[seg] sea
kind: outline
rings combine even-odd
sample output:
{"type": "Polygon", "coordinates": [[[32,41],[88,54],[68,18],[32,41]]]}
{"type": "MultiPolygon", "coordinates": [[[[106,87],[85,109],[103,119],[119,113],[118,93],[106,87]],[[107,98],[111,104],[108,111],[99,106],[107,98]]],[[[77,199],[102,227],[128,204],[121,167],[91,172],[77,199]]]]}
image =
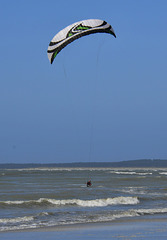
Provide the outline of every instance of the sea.
{"type": "Polygon", "coordinates": [[[123,219],[140,219],[141,217],[150,218],[154,216],[161,218],[167,217],[167,169],[153,168],[24,168],[20,169],[0,169],[0,232],[41,228],[79,224],[98,223],[110,222],[123,219]],[[92,181],[92,187],[85,186],[88,180],[92,181]]]}

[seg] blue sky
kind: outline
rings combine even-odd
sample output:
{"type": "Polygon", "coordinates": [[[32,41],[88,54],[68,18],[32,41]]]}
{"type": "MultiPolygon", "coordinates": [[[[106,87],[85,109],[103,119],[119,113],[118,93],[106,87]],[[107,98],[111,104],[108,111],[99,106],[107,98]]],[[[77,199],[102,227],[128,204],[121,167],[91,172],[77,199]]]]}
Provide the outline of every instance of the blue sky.
{"type": "Polygon", "coordinates": [[[146,158],[156,158],[167,159],[167,43],[167,0],[142,0],[138,1],[130,0],[108,0],[104,1],[86,0],[82,2],[74,0],[67,1],[37,0],[21,1],[1,0],[0,21],[1,37],[0,48],[0,163],[44,163],[102,161],[116,161],[146,158]],[[84,37],[74,42],[60,52],[51,66],[47,57],[47,47],[54,35],[63,28],[77,21],[91,18],[102,19],[110,23],[115,31],[117,38],[107,34],[96,34],[84,37]]]}

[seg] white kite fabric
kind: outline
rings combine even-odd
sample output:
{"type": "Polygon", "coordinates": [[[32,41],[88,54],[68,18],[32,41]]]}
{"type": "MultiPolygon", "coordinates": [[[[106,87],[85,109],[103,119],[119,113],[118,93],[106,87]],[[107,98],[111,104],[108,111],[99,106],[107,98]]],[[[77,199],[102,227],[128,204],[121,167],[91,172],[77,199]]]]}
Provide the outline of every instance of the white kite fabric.
{"type": "Polygon", "coordinates": [[[113,29],[110,24],[109,25],[106,21],[97,19],[87,19],[89,20],[85,20],[74,23],[68,26],[56,34],[51,41],[49,45],[47,53],[48,53],[48,57],[51,64],[52,64],[55,58],[60,51],[66,46],[70,43],[79,38],[83,36],[84,36],[95,33],[109,33],[116,37],[116,36],[113,29]]]}

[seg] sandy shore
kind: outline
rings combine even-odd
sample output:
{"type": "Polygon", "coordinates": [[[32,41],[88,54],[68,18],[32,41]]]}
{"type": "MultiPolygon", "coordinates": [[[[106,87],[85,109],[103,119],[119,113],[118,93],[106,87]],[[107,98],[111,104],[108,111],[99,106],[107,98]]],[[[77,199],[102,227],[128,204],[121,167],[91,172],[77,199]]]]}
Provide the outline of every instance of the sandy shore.
{"type": "Polygon", "coordinates": [[[80,224],[63,226],[49,227],[47,228],[33,229],[11,232],[0,232],[0,238],[3,240],[23,240],[21,239],[28,240],[34,238],[34,239],[47,240],[59,239],[64,240],[80,240],[91,239],[95,240],[112,239],[112,240],[117,239],[125,239],[132,240],[136,239],[157,240],[167,240],[167,218],[154,218],[149,219],[137,219],[129,220],[129,219],[122,221],[117,221],[108,223],[84,224],[80,224]]]}

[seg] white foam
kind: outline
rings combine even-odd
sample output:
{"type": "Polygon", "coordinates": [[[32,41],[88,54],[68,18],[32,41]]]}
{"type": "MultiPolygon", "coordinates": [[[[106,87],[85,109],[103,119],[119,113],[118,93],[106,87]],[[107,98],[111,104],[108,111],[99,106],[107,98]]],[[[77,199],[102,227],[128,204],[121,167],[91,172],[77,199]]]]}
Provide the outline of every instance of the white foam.
{"type": "MultiPolygon", "coordinates": [[[[125,175],[152,175],[152,173],[144,172],[132,172],[128,171],[130,172],[115,171],[114,173],[118,174],[122,175],[120,174],[125,175]]],[[[113,173],[112,171],[111,173],[113,173]]]]}
{"type": "Polygon", "coordinates": [[[110,221],[121,218],[128,217],[133,217],[143,215],[148,215],[167,213],[167,208],[159,208],[157,209],[131,209],[127,211],[118,213],[116,213],[112,215],[98,216],[95,220],[94,218],[93,222],[99,222],[110,221]]]}
{"type": "MultiPolygon", "coordinates": [[[[0,227],[0,231],[14,230],[18,229],[22,229],[35,228],[43,226],[51,226],[71,224],[79,223],[100,222],[114,221],[112,220],[128,217],[132,217],[144,215],[160,214],[167,213],[167,208],[159,208],[155,209],[130,209],[126,211],[122,211],[116,212],[118,211],[107,212],[100,214],[95,215],[94,218],[87,217],[85,218],[81,216],[74,219],[70,219],[70,221],[66,221],[65,219],[60,221],[51,220],[44,222],[42,221],[34,222],[35,218],[31,216],[20,217],[16,218],[8,218],[0,219],[0,223],[2,224],[2,227],[0,227]],[[18,223],[20,224],[18,226],[17,222],[18,223]]],[[[50,215],[50,214],[46,212],[42,212],[41,214],[45,216],[50,215]]]]}
{"type": "Polygon", "coordinates": [[[114,173],[119,174],[132,175],[137,173],[135,172],[116,172],[118,171],[114,172],[114,173]]]}
{"type": "Polygon", "coordinates": [[[117,197],[113,198],[101,199],[89,200],[71,199],[64,200],[46,199],[41,199],[37,201],[47,201],[52,204],[57,205],[76,205],[84,207],[102,207],[106,206],[111,205],[130,204],[137,204],[139,203],[139,199],[138,201],[137,197],[117,197]]]}
{"type": "Polygon", "coordinates": [[[0,223],[6,223],[4,224],[9,223],[14,223],[27,222],[35,220],[34,219],[34,217],[32,216],[24,216],[26,217],[22,217],[10,218],[4,218],[0,219],[0,223]]]}
{"type": "Polygon", "coordinates": [[[164,175],[167,175],[167,172],[162,172],[158,174],[164,175]]]}
{"type": "Polygon", "coordinates": [[[8,201],[0,202],[1,203],[11,205],[31,204],[43,204],[41,203],[47,204],[47,203],[59,206],[68,205],[76,205],[84,207],[102,207],[110,205],[131,204],[138,204],[139,202],[138,198],[136,197],[116,197],[114,198],[99,199],[91,200],[72,199],[69,199],[59,200],[53,199],[41,198],[37,200],[21,201],[8,201]]]}
{"type": "Polygon", "coordinates": [[[12,205],[17,205],[22,204],[26,202],[29,202],[27,201],[0,201],[1,204],[12,205]]]}
{"type": "Polygon", "coordinates": [[[158,209],[154,208],[156,209],[141,209],[135,210],[135,212],[142,215],[147,214],[154,214],[163,213],[167,213],[167,208],[156,208],[158,209]]]}
{"type": "Polygon", "coordinates": [[[147,194],[147,192],[145,188],[143,187],[127,187],[124,189],[118,190],[125,193],[135,194],[140,195],[138,194],[144,195],[142,194],[147,194]]]}

